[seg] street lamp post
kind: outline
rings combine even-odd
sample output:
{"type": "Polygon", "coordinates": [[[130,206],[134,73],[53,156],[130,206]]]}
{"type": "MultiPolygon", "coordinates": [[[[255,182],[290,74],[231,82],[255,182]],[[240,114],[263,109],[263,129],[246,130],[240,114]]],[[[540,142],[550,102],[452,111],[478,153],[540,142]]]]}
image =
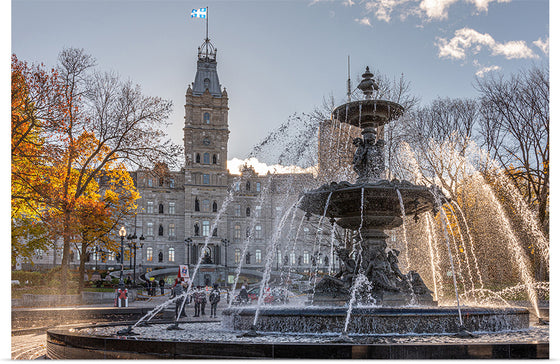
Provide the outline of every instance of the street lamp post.
{"type": "MultiPolygon", "coordinates": [[[[133,265],[133,280],[134,286],[136,283],[136,255],[137,243],[136,241],[137,237],[135,233],[131,236],[130,237],[131,241],[129,244],[129,248],[132,253],[132,249],[134,249],[133,256],[134,260],[133,265]]],[[[129,260],[132,262],[132,259],[129,260]]]]}
{"type": "Polygon", "coordinates": [[[126,230],[124,226],[122,226],[119,231],[119,235],[121,239],[120,259],[121,267],[119,282],[119,288],[124,288],[124,281],[123,277],[124,271],[123,273],[124,267],[124,238],[126,235],[126,230]]]}
{"type": "MultiPolygon", "coordinates": [[[[141,262],[143,261],[143,247],[145,238],[142,233],[140,237],[139,236],[140,244],[140,248],[142,253],[141,262]]],[[[135,286],[136,284],[136,275],[134,279],[135,286]]],[[[140,264],[140,269],[142,266],[142,264],[140,264]]],[[[135,260],[135,264],[136,266],[136,262],[135,260]]],[[[136,251],[135,252],[136,254],[136,251]]]]}

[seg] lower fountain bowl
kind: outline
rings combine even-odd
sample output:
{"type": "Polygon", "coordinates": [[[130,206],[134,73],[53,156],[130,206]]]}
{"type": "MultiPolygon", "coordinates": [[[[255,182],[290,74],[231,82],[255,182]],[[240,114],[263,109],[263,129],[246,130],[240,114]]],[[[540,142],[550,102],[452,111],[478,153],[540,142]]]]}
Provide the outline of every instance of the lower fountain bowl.
{"type": "MultiPolygon", "coordinates": [[[[458,332],[460,324],[457,307],[413,307],[397,308],[375,307],[357,307],[352,310],[346,332],[353,334],[378,335],[411,334],[441,334],[458,332]]],[[[347,308],[341,307],[306,307],[302,308],[260,308],[256,328],[259,332],[308,333],[340,333],[345,331],[347,316],[347,308]]],[[[496,332],[506,330],[517,330],[529,328],[529,311],[524,308],[501,308],[461,307],[463,326],[470,332],[496,332]]],[[[244,308],[231,308],[224,310],[222,324],[225,329],[232,330],[248,330],[252,327],[257,309],[249,306],[244,308]]]]}

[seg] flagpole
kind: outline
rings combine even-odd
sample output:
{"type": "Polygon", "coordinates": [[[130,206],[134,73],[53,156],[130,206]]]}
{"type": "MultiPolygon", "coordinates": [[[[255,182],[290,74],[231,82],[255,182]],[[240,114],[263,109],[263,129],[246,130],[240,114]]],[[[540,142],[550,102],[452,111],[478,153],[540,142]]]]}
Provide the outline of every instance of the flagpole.
{"type": "MultiPolygon", "coordinates": [[[[209,41],[208,34],[208,22],[209,12],[209,8],[207,5],[206,10],[206,40],[209,41]]],[[[206,56],[208,59],[208,45],[206,48],[206,56]]]]}

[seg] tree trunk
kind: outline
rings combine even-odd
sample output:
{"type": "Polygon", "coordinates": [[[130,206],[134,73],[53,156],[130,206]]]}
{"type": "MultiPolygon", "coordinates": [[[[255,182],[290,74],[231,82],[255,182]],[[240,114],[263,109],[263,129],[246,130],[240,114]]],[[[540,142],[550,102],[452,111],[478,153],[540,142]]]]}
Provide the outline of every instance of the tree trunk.
{"type": "Polygon", "coordinates": [[[84,277],[85,273],[85,264],[87,256],[87,246],[88,246],[85,241],[86,240],[83,240],[81,246],[80,260],[79,267],[78,290],[78,294],[81,294],[83,290],[85,283],[84,277]]]}
{"type": "Polygon", "coordinates": [[[68,266],[70,246],[70,211],[65,210],[63,218],[63,253],[61,265],[61,280],[60,284],[61,294],[67,294],[68,288],[68,280],[69,276],[68,271],[68,266]]]}

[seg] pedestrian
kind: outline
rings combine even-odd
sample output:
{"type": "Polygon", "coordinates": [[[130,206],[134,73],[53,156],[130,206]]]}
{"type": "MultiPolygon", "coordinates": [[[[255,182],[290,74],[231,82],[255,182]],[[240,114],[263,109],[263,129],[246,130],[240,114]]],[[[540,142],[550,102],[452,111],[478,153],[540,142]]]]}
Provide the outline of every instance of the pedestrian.
{"type": "Polygon", "coordinates": [[[216,314],[217,306],[220,300],[220,290],[218,289],[218,285],[219,284],[215,283],[209,297],[209,301],[211,305],[211,311],[210,315],[211,319],[212,317],[217,318],[216,314]]]}
{"type": "Polygon", "coordinates": [[[159,282],[160,289],[161,291],[161,295],[164,295],[164,290],[165,282],[163,278],[164,277],[162,277],[159,282]]]}
{"type": "Polygon", "coordinates": [[[201,290],[200,294],[201,296],[200,301],[201,299],[201,304],[200,309],[201,315],[204,316],[205,314],[205,308],[207,301],[206,292],[205,290],[201,290]]]}
{"type": "Polygon", "coordinates": [[[200,316],[201,298],[201,293],[199,289],[197,288],[194,292],[193,296],[194,298],[194,303],[195,313],[193,317],[198,317],[200,316]]]}
{"type": "Polygon", "coordinates": [[[184,284],[177,279],[176,278],[175,284],[172,290],[172,298],[180,297],[175,302],[175,320],[176,322],[179,318],[179,314],[182,306],[183,308],[184,306],[183,301],[187,298],[183,296],[185,289],[184,284]]]}
{"type": "Polygon", "coordinates": [[[242,285],[241,288],[239,295],[240,301],[240,303],[244,304],[248,303],[249,299],[247,290],[245,285],[242,285]]]}

